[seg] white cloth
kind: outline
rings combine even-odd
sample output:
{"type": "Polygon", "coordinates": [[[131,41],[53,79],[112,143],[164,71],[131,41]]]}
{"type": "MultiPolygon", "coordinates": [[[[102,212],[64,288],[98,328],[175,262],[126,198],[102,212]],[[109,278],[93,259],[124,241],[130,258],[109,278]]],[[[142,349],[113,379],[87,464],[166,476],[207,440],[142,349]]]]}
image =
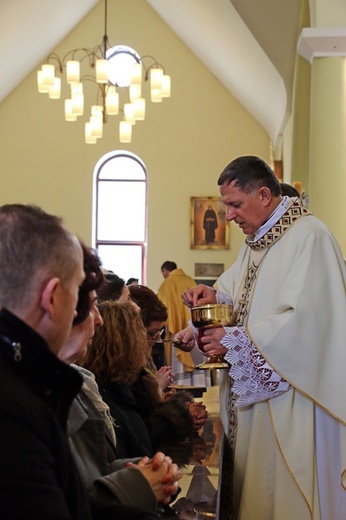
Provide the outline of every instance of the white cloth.
{"type": "MultiPolygon", "coordinates": [[[[298,219],[293,226],[287,229],[268,251],[256,275],[255,288],[248,306],[248,317],[246,333],[260,355],[276,374],[291,387],[279,395],[245,407],[238,408],[235,453],[235,499],[239,514],[237,520],[289,520],[295,518],[302,520],[345,520],[325,505],[339,502],[341,511],[346,511],[346,382],[345,374],[346,358],[346,275],[344,259],[336,242],[323,223],[310,215],[298,219]],[[321,427],[324,421],[316,420],[322,410],[328,416],[333,418],[333,429],[336,443],[332,445],[325,435],[321,435],[321,427]],[[321,479],[321,469],[320,449],[334,462],[328,466],[331,485],[328,489],[321,479]],[[319,452],[314,444],[319,438],[319,452]]],[[[218,290],[229,295],[235,306],[249,263],[250,248],[245,243],[235,264],[218,279],[217,286],[218,290]]],[[[226,432],[228,427],[224,408],[221,412],[226,432]]],[[[226,406],[226,395],[221,395],[222,408],[226,406]]],[[[218,300],[224,297],[217,293],[218,300]]],[[[225,336],[224,345],[229,341],[225,336]]]]}
{"type": "Polygon", "coordinates": [[[236,403],[236,407],[245,406],[271,398],[275,397],[288,390],[291,386],[280,375],[275,372],[269,364],[264,359],[250,340],[244,328],[240,327],[233,327],[231,328],[225,328],[227,334],[221,342],[228,350],[225,356],[226,361],[230,363],[231,367],[229,373],[234,381],[232,390],[238,397],[236,403]]]}
{"type": "MultiPolygon", "coordinates": [[[[220,343],[228,349],[224,359],[231,365],[229,374],[234,381],[232,390],[238,397],[236,406],[245,406],[274,397],[288,390],[290,386],[280,375],[276,373],[259,352],[253,344],[248,336],[244,327],[224,327],[227,334],[220,343]]],[[[229,295],[218,291],[216,294],[217,303],[222,304],[233,305],[233,300],[229,295]]],[[[276,215],[282,216],[282,208],[276,215]]],[[[270,228],[265,227],[265,232],[270,228]]],[[[259,238],[265,234],[262,232],[259,238]]]]}

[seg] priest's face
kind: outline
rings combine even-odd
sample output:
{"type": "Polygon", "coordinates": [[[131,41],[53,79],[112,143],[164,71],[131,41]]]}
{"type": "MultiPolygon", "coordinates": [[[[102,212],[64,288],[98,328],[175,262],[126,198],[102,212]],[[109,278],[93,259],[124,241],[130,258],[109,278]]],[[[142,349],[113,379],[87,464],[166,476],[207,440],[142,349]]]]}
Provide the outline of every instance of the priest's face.
{"type": "Polygon", "coordinates": [[[271,212],[268,208],[270,200],[270,191],[267,187],[260,188],[249,194],[245,193],[235,186],[236,181],[232,181],[230,184],[224,183],[220,188],[222,200],[226,207],[226,220],[235,222],[246,235],[253,235],[267,219],[271,212]]]}

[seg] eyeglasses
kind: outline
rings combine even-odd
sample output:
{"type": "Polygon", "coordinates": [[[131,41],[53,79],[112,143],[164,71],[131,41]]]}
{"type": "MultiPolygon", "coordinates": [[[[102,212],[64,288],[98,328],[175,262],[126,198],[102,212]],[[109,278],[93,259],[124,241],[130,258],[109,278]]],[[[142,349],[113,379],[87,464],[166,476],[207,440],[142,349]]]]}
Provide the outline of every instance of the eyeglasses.
{"type": "Polygon", "coordinates": [[[159,330],[147,330],[147,336],[149,340],[151,340],[160,339],[162,334],[164,333],[165,329],[166,328],[163,328],[159,330]]]}

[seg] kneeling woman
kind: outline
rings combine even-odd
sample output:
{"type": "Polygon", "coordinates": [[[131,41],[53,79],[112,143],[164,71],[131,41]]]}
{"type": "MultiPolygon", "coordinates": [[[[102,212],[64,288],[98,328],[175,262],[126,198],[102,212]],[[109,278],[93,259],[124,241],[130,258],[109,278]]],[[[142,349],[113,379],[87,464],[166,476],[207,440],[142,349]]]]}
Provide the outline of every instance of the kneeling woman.
{"type": "Polygon", "coordinates": [[[157,379],[146,368],[151,351],[141,317],[131,304],[121,304],[106,300],[98,306],[104,325],[95,333],[92,346],[80,364],[94,373],[103,399],[109,406],[116,424],[117,450],[120,457],[152,456],[167,439],[171,440],[185,438],[194,433],[194,421],[188,409],[193,400],[190,394],[183,392],[176,393],[163,401],[157,379]]]}

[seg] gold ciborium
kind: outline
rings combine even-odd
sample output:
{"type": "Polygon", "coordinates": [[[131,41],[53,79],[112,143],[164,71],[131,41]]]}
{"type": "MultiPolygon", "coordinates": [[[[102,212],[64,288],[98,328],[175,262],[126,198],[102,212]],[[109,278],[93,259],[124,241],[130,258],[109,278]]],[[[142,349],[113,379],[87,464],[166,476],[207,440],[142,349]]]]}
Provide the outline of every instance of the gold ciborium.
{"type": "MultiPolygon", "coordinates": [[[[200,341],[203,336],[206,329],[221,327],[226,326],[230,326],[235,322],[235,318],[232,306],[224,304],[208,304],[191,308],[191,313],[192,323],[198,330],[198,340],[197,344],[199,349],[203,355],[208,356],[205,352],[203,343],[200,341]]],[[[229,368],[229,364],[225,361],[221,355],[217,355],[211,356],[204,362],[194,368],[198,369],[216,369],[229,368]]]]}

